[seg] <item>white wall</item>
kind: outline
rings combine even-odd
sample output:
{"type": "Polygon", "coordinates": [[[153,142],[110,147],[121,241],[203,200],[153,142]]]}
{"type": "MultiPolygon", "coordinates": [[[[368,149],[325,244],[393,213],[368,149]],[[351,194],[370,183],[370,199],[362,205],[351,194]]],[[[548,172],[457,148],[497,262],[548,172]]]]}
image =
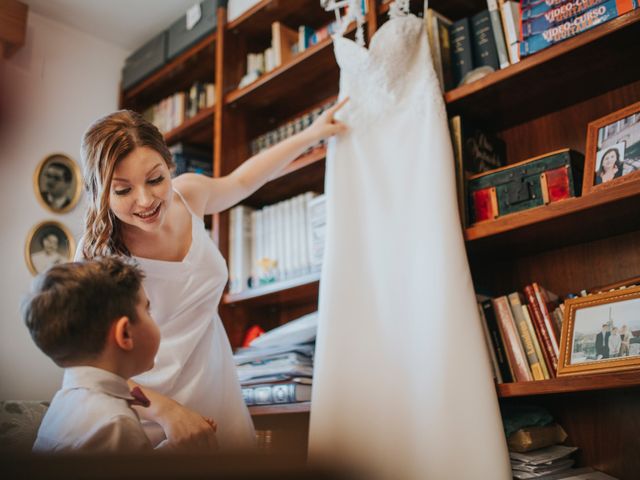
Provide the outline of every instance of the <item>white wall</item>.
{"type": "Polygon", "coordinates": [[[49,153],[64,152],[79,163],[79,147],[83,132],[94,119],[117,109],[118,87],[121,66],[128,52],[118,47],[31,12],[28,21],[27,44],[6,62],[0,61],[2,80],[0,106],[0,225],[0,259],[2,282],[0,293],[0,399],[49,399],[60,386],[61,370],[35,347],[20,316],[19,305],[21,297],[27,292],[32,278],[24,261],[24,245],[29,229],[42,220],[53,219],[65,224],[74,234],[77,242],[81,230],[85,199],[70,213],[59,215],[46,211],[36,200],[32,180],[35,167],[49,153]]]}

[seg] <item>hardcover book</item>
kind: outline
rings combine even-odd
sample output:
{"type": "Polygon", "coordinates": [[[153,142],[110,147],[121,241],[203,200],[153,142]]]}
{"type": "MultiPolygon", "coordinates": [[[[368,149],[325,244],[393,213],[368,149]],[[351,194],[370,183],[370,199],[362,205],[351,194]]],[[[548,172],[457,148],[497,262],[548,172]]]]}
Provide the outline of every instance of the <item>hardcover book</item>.
{"type": "Polygon", "coordinates": [[[505,68],[510,65],[509,57],[499,8],[497,0],[487,0],[488,10],[490,15],[492,26],[498,57],[500,68],[505,68]]]}
{"type": "Polygon", "coordinates": [[[286,383],[282,384],[278,384],[258,385],[250,387],[246,387],[242,388],[242,394],[247,406],[258,405],[281,404],[308,401],[311,399],[311,394],[312,386],[310,385],[295,383],[286,383]]]}
{"type": "Polygon", "coordinates": [[[535,348],[532,336],[522,310],[522,301],[518,292],[515,292],[508,295],[508,298],[516,325],[532,374],[534,380],[543,380],[545,379],[542,367],[535,348]]]}
{"type": "Polygon", "coordinates": [[[474,68],[481,67],[489,67],[495,70],[500,69],[500,63],[498,59],[498,54],[490,14],[488,10],[484,10],[471,17],[472,42],[473,60],[473,64],[474,68]]]}
{"type": "Polygon", "coordinates": [[[499,329],[492,301],[493,300],[489,299],[481,302],[481,307],[489,332],[491,341],[503,382],[508,383],[514,381],[514,377],[511,370],[505,350],[504,342],[499,329]]]}
{"type": "Polygon", "coordinates": [[[526,356],[523,346],[518,333],[508,300],[506,296],[502,296],[492,300],[499,327],[501,331],[510,366],[515,376],[515,380],[519,382],[533,381],[533,377],[526,356]]]}
{"type": "Polygon", "coordinates": [[[455,87],[460,84],[462,80],[473,68],[473,60],[472,45],[470,35],[470,27],[468,18],[463,18],[453,23],[450,28],[451,53],[453,77],[455,87]]]}

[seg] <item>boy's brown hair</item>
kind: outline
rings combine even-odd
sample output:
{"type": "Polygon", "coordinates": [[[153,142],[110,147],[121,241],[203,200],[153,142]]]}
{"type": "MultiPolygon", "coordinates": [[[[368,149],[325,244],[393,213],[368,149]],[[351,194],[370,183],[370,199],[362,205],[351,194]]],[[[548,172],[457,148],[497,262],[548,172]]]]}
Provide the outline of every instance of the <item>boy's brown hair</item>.
{"type": "Polygon", "coordinates": [[[104,348],[108,332],[113,321],[123,316],[128,316],[131,322],[136,322],[136,308],[144,275],[139,267],[114,257],[56,265],[41,274],[34,280],[31,293],[23,302],[23,314],[24,320],[36,345],[57,364],[62,367],[99,355],[104,348]]]}

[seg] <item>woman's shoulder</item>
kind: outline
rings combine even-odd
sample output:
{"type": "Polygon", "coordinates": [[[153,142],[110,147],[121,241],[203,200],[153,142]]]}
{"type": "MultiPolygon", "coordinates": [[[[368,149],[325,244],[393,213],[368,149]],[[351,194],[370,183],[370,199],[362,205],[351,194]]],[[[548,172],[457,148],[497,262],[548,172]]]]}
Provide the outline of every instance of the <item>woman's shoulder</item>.
{"type": "Polygon", "coordinates": [[[173,179],[173,188],[176,192],[186,204],[187,209],[197,216],[202,218],[205,209],[207,188],[206,184],[206,178],[201,175],[193,173],[185,173],[173,179]]]}

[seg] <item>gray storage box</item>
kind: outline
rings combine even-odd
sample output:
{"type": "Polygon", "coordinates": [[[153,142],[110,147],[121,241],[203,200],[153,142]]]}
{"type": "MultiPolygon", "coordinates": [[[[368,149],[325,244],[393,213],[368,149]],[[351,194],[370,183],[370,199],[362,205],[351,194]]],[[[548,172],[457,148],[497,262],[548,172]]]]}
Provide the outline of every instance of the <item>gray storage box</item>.
{"type": "Polygon", "coordinates": [[[221,0],[207,0],[200,3],[201,11],[201,18],[191,29],[187,29],[187,23],[186,14],[170,26],[168,32],[168,51],[167,53],[168,59],[172,59],[193,44],[206,35],[216,30],[217,22],[217,8],[224,5],[225,2],[221,0]]]}
{"type": "Polygon", "coordinates": [[[127,89],[146,77],[165,64],[167,57],[166,53],[167,49],[167,32],[165,31],[152,39],[128,57],[125,62],[122,72],[122,88],[127,89]]]}

